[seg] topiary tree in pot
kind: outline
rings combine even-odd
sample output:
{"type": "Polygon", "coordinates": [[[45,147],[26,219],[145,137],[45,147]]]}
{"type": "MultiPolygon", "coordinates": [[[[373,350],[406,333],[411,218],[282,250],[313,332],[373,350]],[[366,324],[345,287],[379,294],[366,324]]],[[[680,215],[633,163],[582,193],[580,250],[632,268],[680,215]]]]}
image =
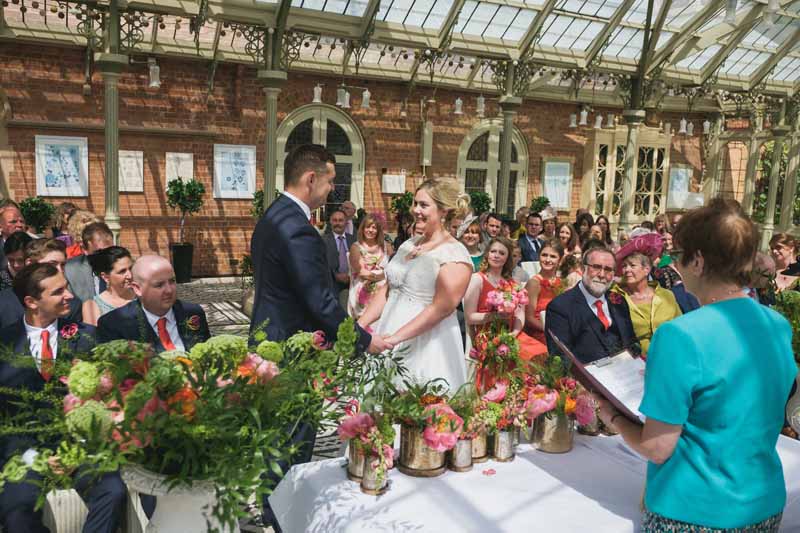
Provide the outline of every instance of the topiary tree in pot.
{"type": "Polygon", "coordinates": [[[20,211],[27,224],[38,234],[43,234],[55,211],[54,205],[41,197],[36,196],[24,199],[20,204],[20,211]]]}
{"type": "Polygon", "coordinates": [[[191,243],[185,242],[185,236],[184,232],[186,217],[192,214],[199,212],[202,207],[205,188],[202,183],[194,179],[185,181],[179,178],[169,183],[167,189],[167,202],[169,206],[180,211],[179,234],[179,242],[170,245],[177,283],[183,283],[191,281],[193,247],[191,243]]]}

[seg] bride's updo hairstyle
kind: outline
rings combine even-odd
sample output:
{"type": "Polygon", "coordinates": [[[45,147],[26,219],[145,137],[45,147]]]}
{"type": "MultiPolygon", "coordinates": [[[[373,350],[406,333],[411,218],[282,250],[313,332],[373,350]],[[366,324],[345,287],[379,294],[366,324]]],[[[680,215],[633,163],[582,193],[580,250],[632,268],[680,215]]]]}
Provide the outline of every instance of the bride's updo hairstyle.
{"type": "Polygon", "coordinates": [[[449,180],[433,178],[425,181],[416,189],[415,193],[423,189],[434,201],[437,205],[438,209],[446,213],[443,225],[448,226],[454,218],[464,219],[470,212],[470,196],[461,192],[457,182],[454,180],[449,180]]]}

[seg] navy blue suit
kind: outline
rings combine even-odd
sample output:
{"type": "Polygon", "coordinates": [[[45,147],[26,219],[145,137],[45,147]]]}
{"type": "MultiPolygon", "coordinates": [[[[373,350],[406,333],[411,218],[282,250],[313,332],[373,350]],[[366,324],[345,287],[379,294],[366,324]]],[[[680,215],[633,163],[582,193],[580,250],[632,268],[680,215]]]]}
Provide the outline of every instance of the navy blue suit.
{"type": "MultiPolygon", "coordinates": [[[[122,339],[152,344],[158,353],[165,350],[158,336],[147,320],[139,300],[135,299],[127,304],[104,315],[98,320],[97,334],[98,344],[115,340],[122,339]]],[[[210,338],[210,333],[205,313],[199,305],[177,300],[172,308],[184,348],[187,352],[197,343],[204,342],[210,338]],[[199,324],[196,330],[190,328],[187,322],[193,316],[199,316],[199,324]]]]}
{"type": "MultiPolygon", "coordinates": [[[[609,297],[610,293],[606,293],[612,324],[608,331],[589,307],[579,285],[552,299],[546,310],[545,326],[547,331],[554,333],[574,354],[584,364],[612,355],[624,349],[629,349],[633,353],[638,354],[639,350],[628,307],[624,299],[616,295],[609,297]],[[611,299],[620,301],[616,305],[611,299]]],[[[549,353],[554,354],[562,353],[548,333],[546,337],[549,353]]]]}
{"type": "MultiPolygon", "coordinates": [[[[117,472],[104,474],[99,477],[81,475],[79,470],[75,475],[75,487],[87,505],[89,511],[83,532],[112,533],[119,527],[126,504],[126,488],[117,472]]],[[[39,475],[29,471],[24,482],[16,483],[7,483],[0,494],[0,519],[5,531],[43,533],[49,532],[42,523],[42,511],[33,511],[41,489],[35,483],[39,475]]],[[[78,323],[78,333],[69,339],[63,338],[60,332],[64,326],[75,323],[66,319],[60,319],[57,325],[59,333],[56,361],[91,351],[95,344],[95,327],[78,323]]],[[[35,366],[15,366],[3,360],[0,364],[0,386],[37,391],[44,390],[45,382],[35,366]]],[[[31,353],[23,319],[21,318],[14,323],[0,330],[0,343],[13,349],[14,353],[22,355],[31,353]]],[[[39,443],[34,437],[10,436],[0,440],[2,466],[14,455],[22,453],[29,448],[40,448],[51,443],[39,443]]],[[[7,397],[0,397],[0,408],[8,416],[14,416],[18,409],[7,397]]],[[[58,378],[54,375],[50,381],[58,378]]]]}
{"type": "MultiPolygon", "coordinates": [[[[253,314],[250,330],[251,335],[267,321],[265,329],[268,339],[281,342],[299,331],[323,330],[328,340],[335,340],[339,324],[348,316],[339,304],[338,297],[332,286],[331,272],[326,256],[326,248],[322,238],[306,217],[304,211],[291,199],[282,195],[272,203],[258,223],[253,234],[251,245],[251,255],[254,268],[255,292],[253,314]]],[[[359,327],[359,337],[358,348],[363,352],[371,343],[371,336],[359,327]]]]}
{"type": "Polygon", "coordinates": [[[541,250],[543,244],[541,240],[535,238],[536,247],[532,246],[527,235],[522,235],[518,240],[518,245],[519,245],[522,257],[522,262],[537,261],[539,260],[539,253],[541,250]]]}
{"type": "MultiPolygon", "coordinates": [[[[0,329],[7,327],[22,319],[24,314],[24,310],[16,295],[11,288],[0,291],[0,329]]],[[[82,323],[82,302],[79,298],[74,296],[70,302],[70,309],[69,313],[64,319],[70,322],[82,323]]]]}

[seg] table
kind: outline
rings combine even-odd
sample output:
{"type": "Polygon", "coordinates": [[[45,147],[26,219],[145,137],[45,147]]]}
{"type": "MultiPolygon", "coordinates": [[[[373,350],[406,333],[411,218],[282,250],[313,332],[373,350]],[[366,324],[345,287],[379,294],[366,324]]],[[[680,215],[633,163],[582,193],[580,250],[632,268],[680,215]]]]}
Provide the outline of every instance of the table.
{"type": "MultiPolygon", "coordinates": [[[[520,445],[515,461],[509,463],[489,462],[475,465],[472,471],[465,473],[448,472],[433,479],[411,478],[394,469],[389,474],[390,490],[378,498],[361,493],[357,484],[345,478],[345,458],[294,466],[269,498],[283,531],[287,533],[314,532],[322,533],[347,532],[525,532],[536,531],[610,533],[636,532],[640,523],[639,507],[645,479],[646,462],[627,447],[619,437],[591,437],[576,435],[574,447],[569,454],[549,454],[537,451],[527,444],[520,445]],[[492,476],[484,472],[490,469],[496,471],[492,476]]],[[[800,531],[800,442],[781,437],[777,445],[783,462],[788,494],[781,531],[800,531]]]]}

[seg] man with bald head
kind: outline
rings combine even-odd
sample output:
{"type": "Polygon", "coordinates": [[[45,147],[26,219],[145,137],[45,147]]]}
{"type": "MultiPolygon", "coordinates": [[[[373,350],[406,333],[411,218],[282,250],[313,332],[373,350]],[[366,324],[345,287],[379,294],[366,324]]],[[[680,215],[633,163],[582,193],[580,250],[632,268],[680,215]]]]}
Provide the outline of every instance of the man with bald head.
{"type": "Polygon", "coordinates": [[[7,260],[3,251],[3,246],[6,240],[14,233],[20,231],[24,231],[26,226],[24,219],[17,204],[10,200],[3,200],[0,204],[0,268],[7,268],[7,260]]]}
{"type": "Polygon", "coordinates": [[[158,352],[175,349],[188,351],[197,343],[206,341],[211,337],[205,313],[199,305],[177,300],[177,288],[174,271],[170,262],[164,258],[156,255],[146,255],[139,258],[135,263],[132,270],[133,276],[132,286],[137,298],[129,303],[100,317],[97,329],[97,338],[99,343],[120,339],[151,343],[158,352]]]}

